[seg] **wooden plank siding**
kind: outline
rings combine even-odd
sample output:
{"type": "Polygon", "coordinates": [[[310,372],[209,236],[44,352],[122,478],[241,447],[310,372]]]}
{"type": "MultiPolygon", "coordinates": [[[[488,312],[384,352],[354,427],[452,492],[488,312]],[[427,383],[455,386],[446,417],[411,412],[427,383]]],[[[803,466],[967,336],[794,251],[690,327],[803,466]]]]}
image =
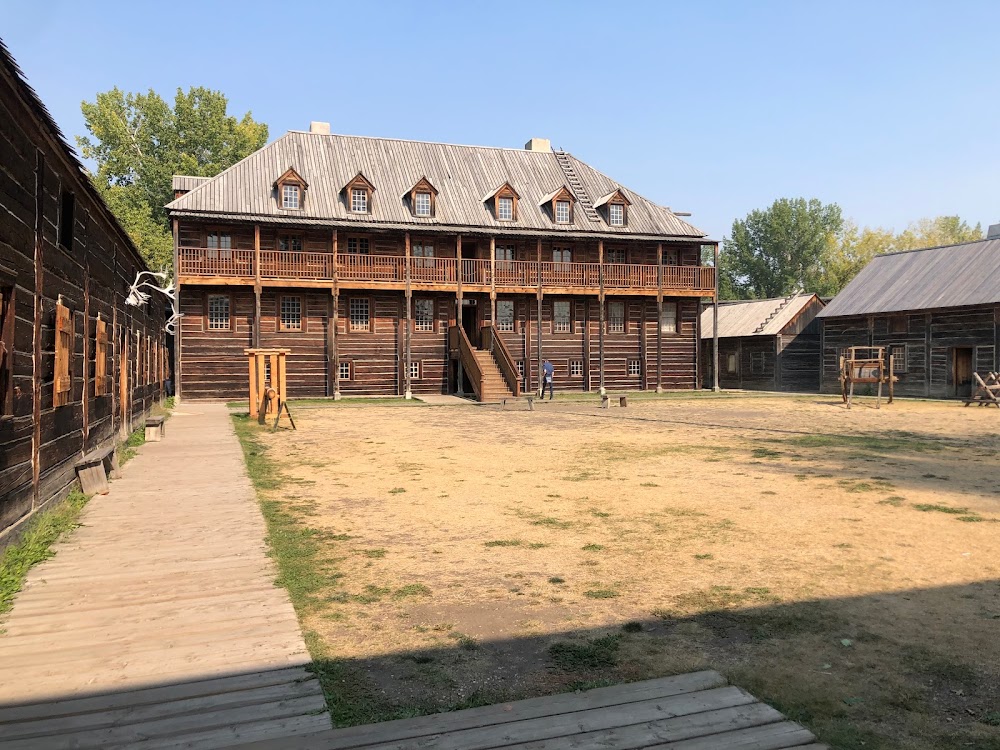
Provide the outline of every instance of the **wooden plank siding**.
{"type": "Polygon", "coordinates": [[[12,537],[6,532],[51,502],[64,496],[75,480],[74,462],[87,452],[102,447],[128,433],[162,394],[162,374],[145,368],[153,360],[148,353],[143,361],[123,357],[127,338],[131,351],[139,341],[143,350],[162,354],[165,343],[163,298],[139,308],[123,304],[129,287],[145,264],[72,159],[54,127],[39,111],[8,66],[0,63],[0,295],[12,301],[11,348],[0,383],[9,377],[10,391],[0,410],[0,546],[12,537]],[[58,407],[53,393],[56,376],[56,309],[60,303],[68,312],[66,346],[69,388],[58,407]],[[98,318],[107,326],[108,338],[103,361],[104,380],[99,389],[95,383],[98,318]]]}
{"type": "Polygon", "coordinates": [[[822,391],[839,393],[838,364],[841,351],[850,346],[905,347],[906,371],[897,371],[896,394],[902,396],[950,398],[959,396],[954,379],[955,348],[972,349],[972,368],[981,373],[997,370],[1000,366],[997,354],[1000,325],[1000,305],[981,305],[958,308],[943,308],[866,316],[829,317],[823,319],[823,367],[822,391]]]}

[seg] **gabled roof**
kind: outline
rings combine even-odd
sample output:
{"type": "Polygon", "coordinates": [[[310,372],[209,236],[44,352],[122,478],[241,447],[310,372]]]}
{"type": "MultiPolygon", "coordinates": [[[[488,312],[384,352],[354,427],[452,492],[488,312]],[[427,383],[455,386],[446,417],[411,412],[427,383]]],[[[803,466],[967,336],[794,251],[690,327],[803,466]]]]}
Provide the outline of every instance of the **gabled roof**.
{"type": "MultiPolygon", "coordinates": [[[[295,215],[295,223],[343,226],[429,227],[538,232],[598,233],[605,236],[632,236],[704,238],[706,233],[677,217],[669,210],[630,192],[629,226],[612,226],[581,211],[574,212],[573,223],[554,225],[541,206],[541,199],[556,185],[564,185],[568,179],[554,153],[352,136],[316,134],[292,131],[167,205],[173,216],[196,216],[224,220],[289,221],[287,212],[276,205],[271,190],[272,183],[291,163],[310,176],[309,202],[295,215]],[[352,214],[339,198],[341,188],[360,172],[387,198],[376,202],[368,215],[352,214]],[[423,175],[439,190],[434,217],[415,217],[402,198],[423,175]],[[490,196],[507,181],[520,197],[517,222],[498,221],[485,205],[482,196],[490,196]]],[[[619,189],[619,184],[574,157],[566,156],[587,196],[604,196],[619,189]]]]}
{"type": "Polygon", "coordinates": [[[618,188],[599,198],[594,204],[595,208],[598,208],[608,203],[614,198],[618,198],[619,201],[631,206],[631,202],[621,189],[618,188]]]}
{"type": "Polygon", "coordinates": [[[509,181],[504,181],[504,182],[490,192],[488,192],[482,199],[482,203],[493,199],[502,192],[510,192],[515,198],[520,199],[520,195],[513,187],[509,181]]]}
{"type": "Polygon", "coordinates": [[[172,191],[189,191],[209,180],[209,177],[182,175],[174,175],[172,179],[172,191]]]}
{"type": "MultiPolygon", "coordinates": [[[[780,334],[784,328],[800,314],[814,299],[818,299],[817,295],[809,293],[799,293],[786,298],[777,298],[757,300],[723,301],[719,302],[719,337],[771,336],[780,334]]],[[[702,311],[701,324],[701,338],[713,338],[713,308],[709,306],[702,311]]]]}
{"type": "Polygon", "coordinates": [[[568,186],[563,185],[544,196],[538,204],[543,206],[551,202],[563,194],[572,201],[577,202],[576,198],[568,186]]]}
{"type": "Polygon", "coordinates": [[[285,182],[292,182],[301,184],[304,188],[308,189],[308,184],[304,178],[292,167],[290,167],[274,181],[273,186],[274,188],[285,182]]]}
{"type": "Polygon", "coordinates": [[[901,252],[877,256],[842,290],[818,316],[823,318],[1000,303],[1000,238],[953,245],[901,252]]]}
{"type": "Polygon", "coordinates": [[[405,191],[404,196],[408,196],[411,192],[420,191],[426,191],[430,192],[436,196],[439,192],[435,186],[423,175],[409,190],[405,191]]]}
{"type": "Polygon", "coordinates": [[[359,171],[355,176],[346,183],[344,185],[341,189],[342,191],[360,185],[366,187],[374,193],[376,190],[376,186],[371,181],[367,179],[363,173],[359,171]]]}

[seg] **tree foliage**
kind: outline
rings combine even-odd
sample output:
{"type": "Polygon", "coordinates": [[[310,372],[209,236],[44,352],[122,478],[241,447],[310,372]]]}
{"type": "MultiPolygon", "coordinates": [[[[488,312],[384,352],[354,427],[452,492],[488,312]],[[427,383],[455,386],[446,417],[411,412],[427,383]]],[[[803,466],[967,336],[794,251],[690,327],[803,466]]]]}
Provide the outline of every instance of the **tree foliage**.
{"type": "Polygon", "coordinates": [[[782,297],[801,289],[828,297],[837,294],[878,254],[961,243],[983,239],[981,225],[971,226],[956,216],[942,216],[915,221],[900,233],[879,227],[860,227],[852,220],[843,220],[836,204],[825,205],[818,201],[779,199],[768,209],[751,212],[746,219],[734,221],[732,236],[724,241],[720,261],[720,298],[727,299],[782,297]]]}
{"type": "Polygon", "coordinates": [[[128,232],[153,269],[170,268],[172,256],[172,243],[164,204],[172,200],[171,179],[174,174],[213,176],[262,147],[269,136],[266,124],[255,122],[249,111],[240,119],[227,113],[228,100],[221,92],[199,87],[177,91],[172,106],[153,90],[145,94],[124,92],[117,88],[97,94],[95,102],[82,102],[82,110],[89,135],[76,138],[83,157],[97,162],[93,180],[112,210],[128,232]]]}

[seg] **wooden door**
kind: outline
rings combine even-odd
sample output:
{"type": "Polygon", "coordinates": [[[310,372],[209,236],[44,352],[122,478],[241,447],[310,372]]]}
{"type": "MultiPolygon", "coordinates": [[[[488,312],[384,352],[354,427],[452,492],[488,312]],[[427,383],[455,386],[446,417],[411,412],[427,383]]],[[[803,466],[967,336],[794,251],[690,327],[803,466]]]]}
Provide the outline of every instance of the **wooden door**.
{"type": "Polygon", "coordinates": [[[969,347],[957,347],[954,351],[954,383],[955,395],[959,397],[967,397],[971,395],[972,378],[973,370],[973,348],[969,347]]]}

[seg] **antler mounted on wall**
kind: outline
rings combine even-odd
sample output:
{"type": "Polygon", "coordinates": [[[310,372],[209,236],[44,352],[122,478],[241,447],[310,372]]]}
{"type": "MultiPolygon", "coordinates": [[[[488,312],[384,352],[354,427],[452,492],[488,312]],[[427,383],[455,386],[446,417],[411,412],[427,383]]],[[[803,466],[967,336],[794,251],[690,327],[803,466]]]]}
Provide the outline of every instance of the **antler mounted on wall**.
{"type": "Polygon", "coordinates": [[[178,310],[175,289],[172,282],[165,287],[159,287],[154,280],[167,280],[168,274],[164,272],[143,271],[138,273],[135,280],[131,286],[125,301],[127,305],[142,307],[148,302],[152,295],[150,291],[143,291],[143,287],[161,293],[170,299],[172,314],[165,324],[164,329],[173,336],[175,332],[177,323],[182,316],[178,310]],[[153,279],[144,278],[148,276],[153,279]]]}

